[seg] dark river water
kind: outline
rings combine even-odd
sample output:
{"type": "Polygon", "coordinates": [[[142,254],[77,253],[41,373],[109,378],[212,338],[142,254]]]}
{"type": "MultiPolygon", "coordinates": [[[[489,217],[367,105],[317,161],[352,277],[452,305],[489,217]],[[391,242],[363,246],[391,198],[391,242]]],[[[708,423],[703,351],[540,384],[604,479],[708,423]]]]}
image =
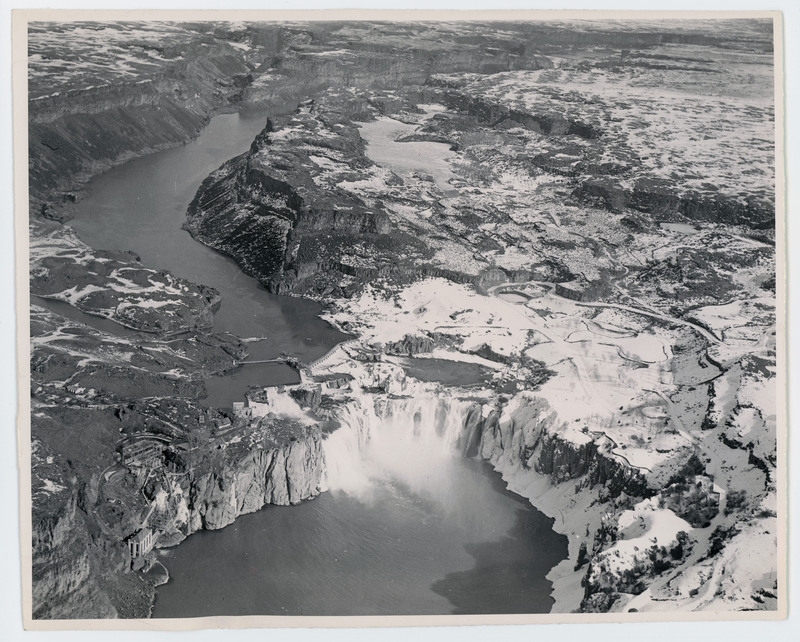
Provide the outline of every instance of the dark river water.
{"type": "MultiPolygon", "coordinates": [[[[320,306],[309,300],[271,295],[254,279],[242,273],[233,260],[197,242],[182,227],[188,206],[203,179],[225,161],[247,150],[256,134],[265,126],[265,114],[227,114],[214,117],[197,139],[187,145],[142,157],[112,169],[89,183],[88,196],[79,203],[77,216],[71,223],[80,238],[95,249],[133,250],[149,268],[164,269],[194,282],[215,287],[222,295],[222,303],[215,317],[215,330],[231,332],[241,337],[265,337],[269,340],[248,344],[252,360],[275,358],[283,352],[291,353],[306,361],[313,360],[347,337],[319,318],[320,306]]],[[[212,378],[207,383],[210,405],[230,406],[231,401],[242,398],[250,382],[266,385],[299,382],[297,373],[284,364],[254,364],[242,367],[233,377],[212,378]]]]}
{"type": "Polygon", "coordinates": [[[153,617],[191,617],[211,614],[379,615],[507,613],[548,613],[552,604],[546,573],[566,555],[566,539],[551,531],[551,522],[523,499],[505,490],[502,480],[484,463],[461,459],[447,470],[448,480],[437,479],[426,489],[411,489],[401,482],[379,481],[365,500],[335,490],[293,507],[270,507],[243,517],[220,531],[195,533],[176,548],[161,552],[161,559],[172,575],[169,583],[159,588],[153,617]]]}
{"type": "MultiPolygon", "coordinates": [[[[230,614],[412,614],[548,612],[551,584],[544,578],[550,568],[566,556],[566,539],[552,532],[550,520],[504,488],[501,479],[484,464],[456,457],[446,468],[431,471],[432,485],[420,488],[389,477],[376,480],[367,498],[333,491],[294,507],[270,507],[243,517],[219,532],[197,532],[177,547],[159,553],[171,574],[170,582],[158,589],[154,617],[175,617],[230,614]]],[[[128,162],[93,180],[72,224],[81,239],[96,248],[134,250],[148,267],[167,269],[189,280],[215,287],[222,294],[222,304],[215,316],[215,328],[245,337],[268,337],[250,345],[253,360],[271,358],[287,351],[309,362],[346,337],[317,317],[321,307],[310,301],[269,295],[255,280],[244,275],[233,261],[194,241],[181,227],[188,205],[201,181],[224,161],[246,150],[265,122],[265,115],[231,115],[216,116],[193,143],[128,162]]],[[[249,384],[295,383],[295,372],[281,364],[244,365],[234,373],[208,381],[209,404],[224,406],[241,397],[249,384]]]]}

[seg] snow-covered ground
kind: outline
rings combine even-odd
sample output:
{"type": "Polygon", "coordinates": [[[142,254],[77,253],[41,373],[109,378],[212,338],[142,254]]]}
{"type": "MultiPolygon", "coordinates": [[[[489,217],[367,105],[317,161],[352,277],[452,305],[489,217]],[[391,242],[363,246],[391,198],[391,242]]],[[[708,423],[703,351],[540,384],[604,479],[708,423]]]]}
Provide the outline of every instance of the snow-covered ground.
{"type": "MultiPolygon", "coordinates": [[[[592,561],[592,581],[602,585],[609,577],[619,579],[623,592],[612,610],[773,608],[776,576],[775,517],[760,505],[775,501],[775,490],[757,467],[747,463],[747,452],[722,444],[718,432],[703,425],[704,412],[686,412],[686,398],[697,399],[696,379],[688,376],[686,345],[696,346],[693,358],[700,371],[720,372],[703,363],[705,351],[764,354],[755,341],[743,344],[740,336],[722,331],[754,320],[745,303],[704,309],[693,317],[721,335],[721,343],[713,344],[687,325],[661,324],[655,318],[619,309],[593,309],[549,293],[527,301],[478,294],[470,287],[439,279],[426,279],[403,286],[373,285],[329,317],[331,321],[357,332],[362,343],[377,346],[415,336],[447,336],[449,347],[435,349],[437,359],[463,360],[484,347],[505,358],[505,363],[494,363],[495,379],[517,380],[520,390],[504,410],[505,420],[518,427],[529,403],[546,403],[546,421],[560,438],[579,446],[593,442],[602,455],[640,473],[657,488],[664,485],[667,500],[656,497],[625,509],[597,501],[597,489],[590,490],[573,481],[557,484],[529,469],[519,457],[500,450],[485,453],[514,489],[556,520],[556,529],[570,536],[570,558],[551,572],[559,612],[578,608],[582,593],[573,593],[584,573],[573,568],[581,543],[592,549],[592,536],[606,520],[614,539],[600,548],[592,561]],[[685,492],[667,482],[693,453],[703,453],[706,473],[695,478],[721,506],[709,524],[690,524],[671,509],[670,494],[685,492]],[[534,392],[526,392],[523,375],[526,359],[536,359],[554,374],[534,392]],[[626,593],[622,576],[644,578],[647,591],[626,593]],[[724,510],[727,492],[748,497],[744,506],[724,510]],[[729,544],[709,554],[718,527],[730,536],[729,544]],[[742,553],[749,545],[760,545],[759,555],[747,559],[742,553]],[[742,523],[737,522],[740,510],[745,511],[742,523]]],[[[712,384],[720,424],[735,422],[736,440],[753,443],[753,452],[768,459],[774,451],[775,403],[774,380],[737,366],[712,384]]],[[[353,366],[344,355],[329,369],[362,377],[363,366],[353,366]]],[[[372,376],[383,367],[388,381],[399,381],[395,365],[371,365],[372,376]]],[[[770,300],[756,302],[770,321],[770,300]]]]}

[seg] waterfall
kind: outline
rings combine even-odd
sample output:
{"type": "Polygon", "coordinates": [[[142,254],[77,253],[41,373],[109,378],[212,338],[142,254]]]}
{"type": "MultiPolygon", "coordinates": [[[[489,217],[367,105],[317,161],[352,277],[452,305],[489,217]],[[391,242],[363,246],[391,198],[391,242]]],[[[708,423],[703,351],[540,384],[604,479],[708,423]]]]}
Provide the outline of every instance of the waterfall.
{"type": "Polygon", "coordinates": [[[324,444],[326,463],[326,481],[329,489],[346,492],[363,500],[368,499],[376,483],[401,483],[420,496],[440,495],[455,478],[451,473],[456,461],[462,456],[463,444],[466,438],[465,427],[471,409],[475,408],[474,402],[446,399],[430,391],[410,397],[400,398],[357,392],[353,400],[339,409],[336,416],[342,427],[329,435],[324,444]]]}
{"type": "Polygon", "coordinates": [[[292,419],[295,419],[305,423],[310,423],[311,421],[307,414],[303,411],[299,405],[288,393],[275,390],[271,390],[269,394],[269,407],[270,411],[277,415],[292,419]]]}

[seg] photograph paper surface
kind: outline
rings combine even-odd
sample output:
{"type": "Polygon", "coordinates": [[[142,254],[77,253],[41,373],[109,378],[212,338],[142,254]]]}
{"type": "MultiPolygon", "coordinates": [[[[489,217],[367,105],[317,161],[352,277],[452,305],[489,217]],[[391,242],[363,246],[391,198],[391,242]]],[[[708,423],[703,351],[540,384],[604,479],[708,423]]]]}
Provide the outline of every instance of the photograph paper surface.
{"type": "Polygon", "coordinates": [[[321,13],[27,12],[14,15],[21,490],[24,606],[27,628],[196,628],[218,626],[345,626],[785,618],[785,371],[781,25],[779,13],[321,13]]]}

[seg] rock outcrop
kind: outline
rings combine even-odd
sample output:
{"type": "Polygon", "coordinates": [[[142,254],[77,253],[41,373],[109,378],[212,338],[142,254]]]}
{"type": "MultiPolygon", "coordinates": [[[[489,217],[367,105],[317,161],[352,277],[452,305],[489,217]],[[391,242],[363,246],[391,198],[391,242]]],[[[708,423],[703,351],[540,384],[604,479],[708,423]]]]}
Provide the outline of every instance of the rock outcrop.
{"type": "MultiPolygon", "coordinates": [[[[119,534],[137,529],[136,519],[132,517],[112,528],[98,515],[103,509],[96,494],[97,478],[87,484],[77,478],[65,481],[73,490],[64,489],[51,499],[56,511],[49,513],[33,512],[33,614],[37,619],[76,618],[147,617],[154,597],[154,588],[163,574],[157,573],[141,574],[130,571],[129,553],[119,534]]],[[[323,490],[324,457],[319,427],[311,426],[293,431],[291,438],[277,439],[252,450],[222,449],[193,464],[190,458],[178,456],[170,459],[177,470],[186,467],[185,474],[173,482],[166,481],[146,489],[153,497],[156,505],[149,521],[158,523],[162,545],[173,545],[200,529],[219,529],[231,523],[240,515],[257,511],[266,504],[289,505],[314,497],[323,490]]]]}
{"type": "Polygon", "coordinates": [[[53,506],[53,512],[45,513],[34,510],[32,517],[32,563],[33,571],[32,612],[34,617],[55,619],[75,617],[98,618],[116,617],[118,613],[107,594],[100,590],[93,573],[88,545],[90,538],[86,528],[85,517],[78,508],[76,493],[60,493],[60,501],[53,506]]]}
{"type": "MultiPolygon", "coordinates": [[[[519,126],[534,132],[552,136],[565,136],[572,135],[585,139],[593,139],[601,137],[602,133],[596,126],[579,120],[568,118],[556,113],[535,113],[513,108],[498,102],[492,102],[480,96],[473,96],[464,92],[445,90],[437,93],[438,101],[450,109],[476,119],[482,125],[493,127],[502,124],[508,127],[519,126]]],[[[428,82],[433,87],[447,87],[447,83],[439,79],[433,79],[428,82]]]]}
{"type": "Polygon", "coordinates": [[[433,337],[428,336],[410,335],[406,335],[402,340],[389,343],[384,346],[384,351],[388,354],[407,355],[412,356],[416,354],[431,352],[435,346],[435,341],[433,337]]]}
{"type": "MultiPolygon", "coordinates": [[[[371,204],[342,189],[331,189],[316,182],[315,151],[347,159],[354,169],[372,164],[364,154],[364,145],[353,122],[347,117],[348,101],[336,102],[340,110],[318,110],[312,102],[302,105],[293,116],[277,126],[270,120],[247,153],[228,162],[203,182],[189,209],[186,227],[198,240],[234,257],[243,269],[260,280],[273,292],[303,291],[301,286],[333,269],[348,270],[341,262],[342,253],[361,243],[374,247],[381,263],[389,265],[402,247],[392,247],[391,228],[388,217],[379,202],[371,204]]],[[[354,266],[350,271],[375,268],[371,266],[354,266]]]]}
{"type": "Polygon", "coordinates": [[[231,523],[240,515],[257,511],[266,504],[289,505],[314,497],[322,490],[321,481],[324,468],[324,457],[319,429],[315,428],[308,431],[306,436],[270,449],[257,449],[235,461],[226,461],[206,472],[192,471],[187,490],[184,494],[189,517],[188,522],[180,528],[187,535],[201,529],[219,529],[231,523]]]}
{"type": "Polygon", "coordinates": [[[519,465],[548,477],[554,485],[577,479],[584,479],[589,487],[604,486],[604,495],[610,498],[618,496],[622,493],[637,497],[650,497],[655,491],[649,487],[646,478],[637,470],[601,452],[594,440],[588,438],[579,444],[563,437],[564,428],[563,423],[543,398],[521,396],[500,413],[489,414],[481,430],[480,455],[496,465],[502,460],[507,465],[513,467],[519,465]]]}
{"type": "Polygon", "coordinates": [[[196,135],[212,115],[237,103],[236,97],[251,71],[247,63],[232,47],[222,44],[210,46],[200,42],[186,44],[182,56],[167,64],[155,75],[143,74],[126,81],[104,85],[79,86],[44,97],[33,98],[29,103],[30,211],[58,219],[69,218],[69,205],[75,200],[75,188],[97,173],[133,157],[185,143],[196,135]]]}
{"type": "Polygon", "coordinates": [[[754,230],[774,228],[775,213],[774,204],[757,198],[743,199],[730,195],[684,189],[673,181],[653,178],[643,178],[636,181],[632,188],[625,188],[611,177],[585,179],[572,194],[584,203],[598,205],[614,212],[622,212],[627,208],[652,215],[656,219],[671,220],[676,214],[695,221],[721,223],[746,226],[754,230]]]}

